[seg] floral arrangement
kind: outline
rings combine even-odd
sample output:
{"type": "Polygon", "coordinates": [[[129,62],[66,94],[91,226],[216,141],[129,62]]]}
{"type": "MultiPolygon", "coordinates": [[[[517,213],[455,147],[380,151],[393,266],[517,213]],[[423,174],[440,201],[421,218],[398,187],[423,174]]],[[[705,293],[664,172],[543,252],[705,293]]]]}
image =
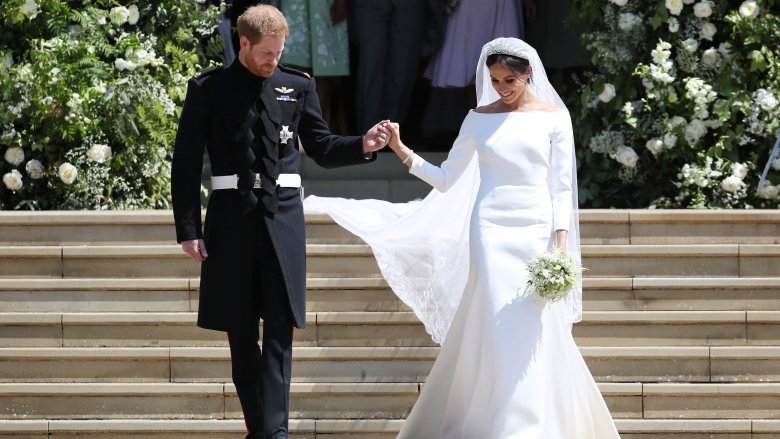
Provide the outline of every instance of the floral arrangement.
{"type": "Polygon", "coordinates": [[[578,94],[573,117],[579,150],[580,200],[588,207],[733,208],[777,208],[780,201],[780,160],[774,160],[767,180],[759,193],[757,186],[775,140],[780,134],[780,24],[780,0],[713,1],[709,0],[574,0],[572,18],[585,23],[589,31],[583,34],[583,41],[591,55],[593,69],[578,78],[578,94]]]}
{"type": "Polygon", "coordinates": [[[0,209],[72,209],[167,208],[170,202],[169,183],[171,150],[188,78],[221,57],[222,43],[213,33],[222,8],[208,5],[202,0],[153,0],[142,2],[118,0],[3,0],[0,4],[0,127],[0,173],[3,183],[0,187],[0,209]]]}
{"type": "Polygon", "coordinates": [[[527,267],[529,277],[527,281],[527,289],[534,294],[542,298],[553,302],[566,299],[570,293],[582,280],[582,273],[585,269],[578,264],[571,255],[558,249],[554,249],[537,256],[530,261],[527,267]]]}

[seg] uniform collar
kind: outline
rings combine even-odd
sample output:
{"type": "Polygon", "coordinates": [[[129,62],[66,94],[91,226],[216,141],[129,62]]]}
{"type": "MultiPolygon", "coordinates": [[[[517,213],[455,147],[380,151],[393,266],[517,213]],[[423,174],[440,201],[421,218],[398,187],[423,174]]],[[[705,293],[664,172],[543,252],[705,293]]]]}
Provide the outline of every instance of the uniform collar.
{"type": "Polygon", "coordinates": [[[271,77],[267,78],[262,77],[254,74],[249,70],[236,58],[231,65],[230,68],[240,79],[248,84],[258,87],[262,87],[265,81],[269,79],[275,75],[276,71],[275,69],[271,77]]]}

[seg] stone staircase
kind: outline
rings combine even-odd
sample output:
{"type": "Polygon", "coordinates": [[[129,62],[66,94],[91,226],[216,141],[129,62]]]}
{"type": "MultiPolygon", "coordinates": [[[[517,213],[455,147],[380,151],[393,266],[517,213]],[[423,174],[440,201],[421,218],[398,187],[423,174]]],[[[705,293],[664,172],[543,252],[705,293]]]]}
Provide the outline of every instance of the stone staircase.
{"type": "MultiPolygon", "coordinates": [[[[171,212],[0,212],[0,438],[242,438],[244,429],[236,393],[231,381],[225,334],[196,328],[198,269],[174,243],[171,212]]],[[[780,213],[773,211],[709,211],[587,210],[582,212],[583,258],[586,266],[584,319],[574,329],[575,338],[615,418],[623,438],[732,439],[780,439],[780,213]]],[[[381,278],[369,248],[324,216],[307,214],[309,266],[308,329],[296,331],[291,404],[291,438],[393,439],[417,397],[438,351],[408,308],[400,303],[381,278]]]]}

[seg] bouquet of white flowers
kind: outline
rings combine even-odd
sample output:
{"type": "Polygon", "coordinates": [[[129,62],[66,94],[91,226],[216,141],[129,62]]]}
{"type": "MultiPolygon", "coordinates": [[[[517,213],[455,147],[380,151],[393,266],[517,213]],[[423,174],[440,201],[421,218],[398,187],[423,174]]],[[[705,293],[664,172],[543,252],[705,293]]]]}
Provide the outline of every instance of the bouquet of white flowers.
{"type": "Polygon", "coordinates": [[[531,260],[527,267],[528,274],[527,289],[540,297],[553,302],[566,299],[573,288],[581,283],[582,273],[586,269],[577,263],[572,256],[558,249],[554,249],[537,256],[531,260]]]}

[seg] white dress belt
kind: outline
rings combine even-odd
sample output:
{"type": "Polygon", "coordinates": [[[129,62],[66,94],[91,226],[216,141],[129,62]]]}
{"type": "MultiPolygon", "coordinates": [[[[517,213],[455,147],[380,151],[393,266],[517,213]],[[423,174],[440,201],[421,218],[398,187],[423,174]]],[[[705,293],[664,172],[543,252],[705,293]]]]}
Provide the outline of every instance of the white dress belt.
{"type": "MultiPolygon", "coordinates": [[[[238,177],[237,173],[232,175],[218,176],[211,176],[211,182],[212,190],[238,189],[238,177]]],[[[280,174],[278,179],[276,180],[277,186],[288,188],[301,188],[301,178],[299,174],[280,174]]],[[[255,181],[253,187],[255,189],[261,188],[259,174],[255,174],[255,181]]]]}

